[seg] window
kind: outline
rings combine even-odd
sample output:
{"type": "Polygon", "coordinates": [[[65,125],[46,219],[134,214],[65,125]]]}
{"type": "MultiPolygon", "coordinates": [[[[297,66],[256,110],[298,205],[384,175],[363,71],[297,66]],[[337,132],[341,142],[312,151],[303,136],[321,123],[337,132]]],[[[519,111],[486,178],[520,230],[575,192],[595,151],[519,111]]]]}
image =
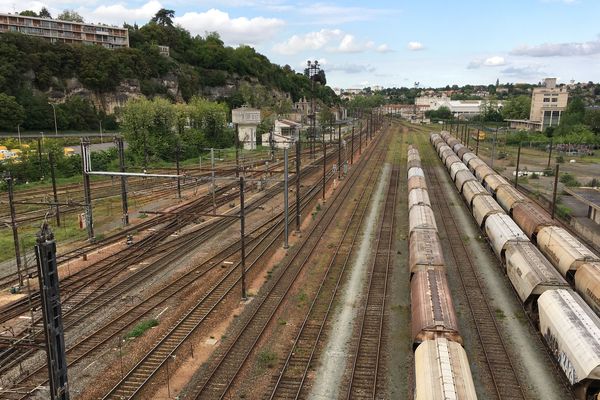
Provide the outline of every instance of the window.
{"type": "Polygon", "coordinates": [[[552,98],[552,102],[555,103],[558,101],[558,98],[552,98]]]}
{"type": "Polygon", "coordinates": [[[544,103],[550,102],[550,98],[545,97],[543,100],[544,103]]]}

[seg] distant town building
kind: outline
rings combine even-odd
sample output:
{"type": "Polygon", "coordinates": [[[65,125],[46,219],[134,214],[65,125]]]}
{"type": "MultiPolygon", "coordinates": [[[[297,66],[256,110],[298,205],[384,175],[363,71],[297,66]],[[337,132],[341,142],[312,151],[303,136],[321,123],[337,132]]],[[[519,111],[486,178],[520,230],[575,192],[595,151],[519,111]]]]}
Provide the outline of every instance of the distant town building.
{"type": "Polygon", "coordinates": [[[510,127],[514,129],[531,130],[543,131],[550,126],[557,126],[560,122],[562,114],[566,109],[568,101],[568,91],[567,87],[556,87],[556,78],[546,78],[542,87],[534,88],[532,92],[532,99],[531,103],[530,116],[528,120],[506,120],[510,123],[510,127]]]}
{"type": "MultiPolygon", "coordinates": [[[[419,110],[423,112],[431,110],[437,110],[442,107],[445,107],[449,109],[455,117],[462,118],[469,118],[479,114],[480,114],[484,100],[451,100],[445,93],[438,96],[420,96],[415,99],[415,104],[419,110]]],[[[502,108],[503,102],[498,100],[497,104],[498,108],[502,108]]]]}
{"type": "Polygon", "coordinates": [[[171,56],[170,55],[170,50],[169,46],[162,45],[158,45],[158,48],[160,55],[167,57],[171,56]]]}
{"type": "Polygon", "coordinates": [[[24,16],[16,14],[4,14],[0,13],[0,33],[11,32],[18,32],[27,35],[39,37],[46,39],[53,43],[59,42],[64,43],[73,44],[77,43],[99,45],[111,49],[129,47],[128,29],[111,26],[99,25],[35,17],[24,16]]]}
{"type": "Polygon", "coordinates": [[[568,99],[568,92],[566,87],[556,87],[556,78],[546,78],[543,87],[533,89],[530,116],[530,121],[541,122],[541,131],[550,126],[555,126],[559,124],[562,113],[566,110],[568,99]]]}
{"type": "Polygon", "coordinates": [[[273,132],[266,133],[262,135],[262,146],[269,146],[272,140],[273,147],[282,149],[285,148],[291,148],[294,142],[298,140],[300,136],[300,131],[302,124],[286,119],[277,119],[275,122],[273,132]]]}
{"type": "Polygon", "coordinates": [[[261,121],[261,117],[260,110],[243,106],[243,107],[232,110],[232,122],[238,125],[238,139],[240,143],[243,143],[243,149],[250,150],[256,149],[256,144],[257,140],[256,133],[257,127],[261,121]]]}

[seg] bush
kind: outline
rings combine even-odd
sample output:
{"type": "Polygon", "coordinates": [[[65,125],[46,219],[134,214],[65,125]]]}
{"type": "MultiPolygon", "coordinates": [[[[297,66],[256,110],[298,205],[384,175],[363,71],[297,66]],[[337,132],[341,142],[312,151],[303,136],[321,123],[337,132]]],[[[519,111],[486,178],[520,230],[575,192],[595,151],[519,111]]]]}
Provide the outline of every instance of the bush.
{"type": "Polygon", "coordinates": [[[545,168],[543,172],[544,176],[550,177],[554,176],[554,169],[550,168],[545,168]]]}
{"type": "Polygon", "coordinates": [[[556,158],[556,162],[560,164],[560,163],[564,163],[564,157],[562,156],[557,156],[556,158]]]}
{"type": "Polygon", "coordinates": [[[275,366],[277,359],[277,354],[271,350],[262,350],[258,355],[258,359],[257,362],[259,367],[262,369],[268,368],[272,368],[275,366]]]}
{"type": "Polygon", "coordinates": [[[539,175],[536,173],[534,173],[530,175],[530,179],[539,179],[539,175]]]}
{"type": "Polygon", "coordinates": [[[586,184],[586,186],[591,187],[599,187],[600,185],[600,179],[594,178],[586,184]]]}
{"type": "Polygon", "coordinates": [[[569,173],[566,173],[561,176],[560,175],[559,181],[568,187],[577,187],[581,185],[573,175],[569,173]]]}
{"type": "Polygon", "coordinates": [[[154,319],[150,319],[141,322],[136,325],[132,330],[125,335],[125,339],[136,338],[142,335],[149,329],[159,324],[158,320],[154,319]]]}

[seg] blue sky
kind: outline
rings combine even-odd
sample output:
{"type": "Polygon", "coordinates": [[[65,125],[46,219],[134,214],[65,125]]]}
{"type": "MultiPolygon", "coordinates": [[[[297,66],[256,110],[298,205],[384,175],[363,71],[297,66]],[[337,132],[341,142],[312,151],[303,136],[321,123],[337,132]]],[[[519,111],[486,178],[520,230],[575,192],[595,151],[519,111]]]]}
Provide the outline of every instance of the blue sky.
{"type": "Polygon", "coordinates": [[[107,0],[99,1],[47,0],[0,0],[0,11],[9,12],[46,7],[55,15],[65,8],[77,10],[89,22],[102,22],[120,25],[124,22],[144,24],[162,7],[176,10],[175,22],[194,33],[202,35],[208,31],[217,31],[228,45],[249,44],[278,64],[287,64],[300,71],[308,59],[321,61],[331,86],[346,88],[379,85],[386,87],[411,86],[417,81],[423,86],[444,86],[448,84],[491,84],[498,78],[502,82],[537,82],[548,76],[558,77],[561,82],[576,81],[600,81],[600,0],[503,0],[495,2],[480,0],[446,1],[437,0],[361,1],[333,1],[295,2],[284,0],[107,0]]]}

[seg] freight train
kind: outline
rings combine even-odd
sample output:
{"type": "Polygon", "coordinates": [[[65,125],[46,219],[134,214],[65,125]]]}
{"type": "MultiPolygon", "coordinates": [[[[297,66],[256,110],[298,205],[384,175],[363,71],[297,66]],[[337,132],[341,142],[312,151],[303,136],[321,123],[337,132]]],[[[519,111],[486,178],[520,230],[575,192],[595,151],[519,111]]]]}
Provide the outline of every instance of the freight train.
{"type": "Polygon", "coordinates": [[[412,336],[415,360],[415,377],[414,398],[418,400],[439,399],[453,399],[476,400],[477,398],[468,360],[458,328],[456,314],[450,293],[438,231],[428,192],[418,151],[411,147],[408,152],[408,175],[409,241],[409,269],[411,277],[411,318],[412,336]]]}
{"type": "Polygon", "coordinates": [[[470,209],[477,223],[486,234],[492,248],[503,264],[505,271],[517,294],[534,320],[558,364],[571,384],[578,399],[585,400],[600,399],[600,319],[596,313],[600,308],[600,258],[567,231],[558,225],[540,208],[526,198],[506,180],[449,133],[430,134],[431,142],[449,172],[457,189],[470,209]]]}

